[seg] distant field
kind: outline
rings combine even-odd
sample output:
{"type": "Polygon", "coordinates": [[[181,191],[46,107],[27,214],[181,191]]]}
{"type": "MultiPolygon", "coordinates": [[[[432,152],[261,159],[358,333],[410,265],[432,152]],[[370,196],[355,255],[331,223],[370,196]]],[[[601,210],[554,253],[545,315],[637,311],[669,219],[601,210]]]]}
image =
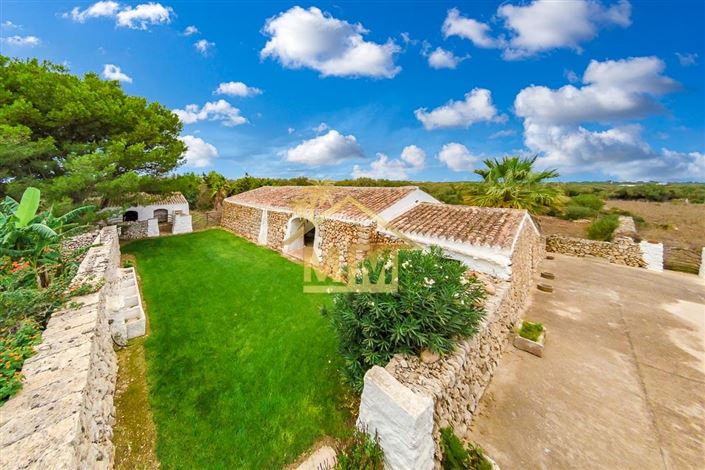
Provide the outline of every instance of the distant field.
{"type": "MultiPolygon", "coordinates": [[[[694,273],[698,272],[702,249],[705,245],[705,204],[690,204],[680,201],[658,202],[617,200],[611,199],[606,201],[605,209],[614,208],[628,211],[636,217],[638,233],[642,239],[664,243],[665,249],[665,267],[669,269],[694,273]],[[639,218],[643,219],[642,223],[639,218]]],[[[537,219],[543,232],[548,235],[555,234],[577,237],[586,237],[586,229],[590,223],[570,221],[548,216],[538,216],[537,219]]]]}
{"type": "Polygon", "coordinates": [[[681,201],[659,202],[608,200],[606,205],[629,211],[636,216],[644,218],[644,223],[638,224],[638,232],[643,239],[663,242],[666,250],[665,263],[667,268],[677,270],[697,273],[701,256],[701,251],[705,244],[705,204],[688,204],[681,201]]]}

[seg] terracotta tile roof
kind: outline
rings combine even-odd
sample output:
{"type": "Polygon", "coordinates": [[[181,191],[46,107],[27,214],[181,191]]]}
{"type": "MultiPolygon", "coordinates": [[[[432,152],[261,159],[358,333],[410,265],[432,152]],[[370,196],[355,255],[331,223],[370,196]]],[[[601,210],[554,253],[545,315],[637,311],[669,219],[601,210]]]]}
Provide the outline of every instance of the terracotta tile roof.
{"type": "Polygon", "coordinates": [[[527,213],[523,210],[498,208],[492,208],[439,204],[421,203],[390,222],[391,227],[408,236],[414,235],[464,243],[510,249],[522,221],[527,213]]]}
{"type": "Polygon", "coordinates": [[[175,192],[167,194],[159,194],[139,193],[126,195],[123,200],[116,199],[108,202],[106,207],[117,207],[122,206],[125,201],[132,206],[162,205],[179,204],[187,204],[188,202],[181,192],[175,192]]]}
{"type": "Polygon", "coordinates": [[[392,187],[358,187],[336,186],[265,186],[227,198],[227,202],[252,206],[296,212],[307,213],[312,210],[316,216],[324,214],[328,216],[363,221],[373,220],[369,213],[378,214],[418,188],[414,186],[392,187]],[[367,210],[363,210],[350,201],[355,200],[367,210]]]}

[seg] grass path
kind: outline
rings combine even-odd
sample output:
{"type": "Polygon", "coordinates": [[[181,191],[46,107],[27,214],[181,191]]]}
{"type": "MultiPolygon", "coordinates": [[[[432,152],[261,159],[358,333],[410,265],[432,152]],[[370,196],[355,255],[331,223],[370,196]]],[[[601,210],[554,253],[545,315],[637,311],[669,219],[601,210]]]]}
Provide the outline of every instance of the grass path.
{"type": "Polygon", "coordinates": [[[150,320],[151,334],[145,343],[150,404],[157,430],[157,454],[163,468],[254,469],[280,468],[294,459],[324,435],[338,436],[344,433],[349,416],[343,405],[344,391],[339,383],[337,345],[329,320],[318,313],[321,306],[330,300],[325,296],[302,293],[302,266],[222,230],[210,230],[186,235],[138,241],[123,247],[123,252],[135,255],[150,320]]]}

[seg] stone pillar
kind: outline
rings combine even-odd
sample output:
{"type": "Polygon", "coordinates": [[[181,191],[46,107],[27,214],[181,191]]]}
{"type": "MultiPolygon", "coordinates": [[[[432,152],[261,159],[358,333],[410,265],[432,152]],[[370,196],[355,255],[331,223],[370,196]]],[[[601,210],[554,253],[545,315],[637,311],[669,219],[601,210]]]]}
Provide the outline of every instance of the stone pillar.
{"type": "Polygon", "coordinates": [[[175,214],[173,219],[172,234],[188,233],[192,232],[192,216],[189,214],[175,214]]]}
{"type": "Polygon", "coordinates": [[[157,218],[151,218],[147,220],[147,237],[158,237],[160,234],[160,232],[157,218]]]}
{"type": "Polygon", "coordinates": [[[385,468],[392,470],[432,470],[434,466],[433,416],[434,404],[430,397],[415,393],[400,383],[382,367],[375,366],[365,374],[358,421],[358,427],[364,430],[372,437],[377,437],[384,454],[385,468]]]}
{"type": "Polygon", "coordinates": [[[646,264],[646,269],[662,272],[663,268],[664,251],[662,243],[652,243],[645,241],[641,241],[639,245],[643,259],[646,264]]]}

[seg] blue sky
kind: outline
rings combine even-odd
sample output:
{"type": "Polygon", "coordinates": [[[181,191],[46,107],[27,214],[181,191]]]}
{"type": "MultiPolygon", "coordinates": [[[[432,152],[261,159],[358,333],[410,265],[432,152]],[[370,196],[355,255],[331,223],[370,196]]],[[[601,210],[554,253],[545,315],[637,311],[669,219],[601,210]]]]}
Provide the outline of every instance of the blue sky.
{"type": "Polygon", "coordinates": [[[121,81],[126,92],[160,102],[178,112],[184,122],[183,138],[189,147],[188,162],[182,171],[219,171],[232,178],[244,175],[328,178],[368,176],[396,179],[453,181],[477,179],[471,169],[481,167],[482,159],[510,154],[539,155],[540,166],[558,168],[564,180],[705,180],[705,2],[546,0],[518,2],[321,2],[307,3],[273,2],[24,2],[3,0],[0,13],[3,55],[45,59],[67,64],[73,73],[95,72],[121,81]]]}

